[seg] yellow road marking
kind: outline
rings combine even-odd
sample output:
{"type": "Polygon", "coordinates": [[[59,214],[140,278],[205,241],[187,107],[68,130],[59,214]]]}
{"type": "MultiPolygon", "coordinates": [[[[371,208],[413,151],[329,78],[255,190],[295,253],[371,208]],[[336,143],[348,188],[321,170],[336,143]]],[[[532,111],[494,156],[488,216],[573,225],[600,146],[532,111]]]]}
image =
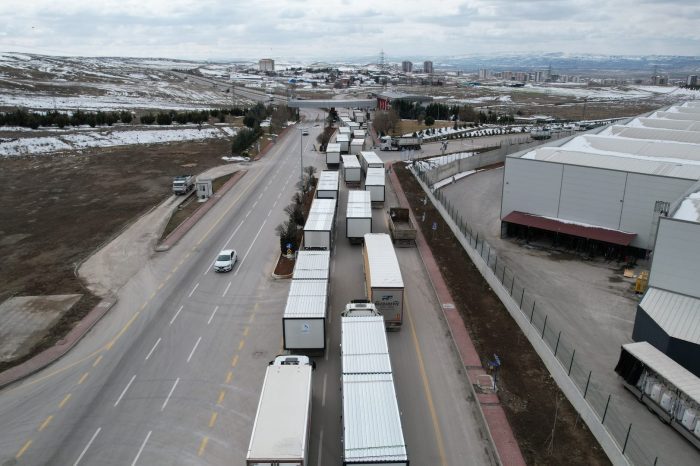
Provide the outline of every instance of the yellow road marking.
{"type": "Polygon", "coordinates": [[[92,367],[96,367],[101,361],[103,359],[103,355],[100,354],[96,359],[93,364],[92,367]]]}
{"type": "Polygon", "coordinates": [[[218,416],[218,413],[214,411],[215,412],[212,412],[209,423],[209,427],[212,428],[214,425],[218,416]]]}
{"type": "Polygon", "coordinates": [[[64,405],[68,402],[72,395],[73,394],[69,393],[64,398],[59,404],[59,409],[63,408],[64,405]]]}
{"type": "Polygon", "coordinates": [[[18,452],[15,457],[17,459],[21,458],[21,457],[26,451],[32,443],[32,442],[31,438],[30,440],[27,440],[20,450],[18,452]]]}
{"type": "Polygon", "coordinates": [[[45,420],[40,426],[38,429],[39,432],[43,431],[46,428],[53,418],[53,415],[49,415],[45,420]]]}
{"type": "Polygon", "coordinates": [[[179,264],[175,266],[172,270],[173,273],[177,271],[179,268],[181,264],[179,264]]]}
{"type": "Polygon", "coordinates": [[[249,327],[246,326],[244,329],[243,335],[247,337],[249,332],[249,327]]]}
{"type": "Polygon", "coordinates": [[[223,401],[225,396],[225,390],[221,389],[219,395],[217,402],[217,404],[222,404],[223,401]]]}
{"type": "Polygon", "coordinates": [[[248,324],[249,322],[249,324],[253,322],[255,318],[255,314],[254,312],[250,315],[249,320],[248,324]]]}
{"type": "Polygon", "coordinates": [[[160,290],[164,287],[165,283],[166,282],[161,282],[158,287],[158,290],[160,290]]]}
{"type": "Polygon", "coordinates": [[[154,290],[149,297],[148,301],[152,300],[156,295],[156,293],[154,290]]]}
{"type": "Polygon", "coordinates": [[[228,384],[231,382],[233,376],[233,372],[231,371],[229,371],[227,375],[225,383],[228,384]]]}
{"type": "Polygon", "coordinates": [[[239,351],[242,350],[245,345],[245,340],[243,339],[239,342],[238,349],[239,351]]]}
{"type": "Polygon", "coordinates": [[[89,372],[85,372],[81,377],[78,382],[78,385],[82,384],[88,376],[89,374],[89,372]]]}
{"type": "Polygon", "coordinates": [[[106,347],[107,350],[111,349],[116,342],[128,329],[140,314],[140,311],[137,311],[125,325],[120,331],[110,342],[106,347]]]}
{"type": "Polygon", "coordinates": [[[205,450],[208,443],[208,437],[205,436],[202,440],[198,451],[198,456],[202,456],[205,450]]]}
{"type": "Polygon", "coordinates": [[[411,312],[407,302],[405,305],[412,337],[418,360],[419,369],[425,392],[427,397],[428,405],[438,446],[438,451],[441,464],[445,466],[447,465],[441,431],[437,417],[432,395],[426,372],[422,355],[414,324],[411,316],[411,312]]]}
{"type": "Polygon", "coordinates": [[[234,367],[236,366],[239,358],[239,357],[236,353],[232,359],[231,366],[234,367]]]}

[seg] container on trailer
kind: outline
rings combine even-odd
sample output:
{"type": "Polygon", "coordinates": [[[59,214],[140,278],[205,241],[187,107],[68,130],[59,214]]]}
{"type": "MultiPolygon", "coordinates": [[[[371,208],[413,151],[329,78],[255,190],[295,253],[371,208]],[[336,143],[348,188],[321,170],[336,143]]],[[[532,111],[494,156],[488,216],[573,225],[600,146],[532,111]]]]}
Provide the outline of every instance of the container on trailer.
{"type": "Polygon", "coordinates": [[[384,163],[375,152],[371,151],[361,151],[359,158],[363,172],[366,173],[368,168],[380,168],[384,169],[384,163]]]}
{"type": "Polygon", "coordinates": [[[309,442],[311,418],[312,383],[312,367],[306,357],[285,356],[284,360],[295,359],[307,362],[303,364],[274,363],[267,368],[261,392],[246,458],[246,466],[267,466],[271,464],[309,466],[309,442]]]}
{"type": "Polygon", "coordinates": [[[328,280],[301,280],[293,279],[291,284],[283,317],[283,346],[285,350],[298,351],[308,351],[325,350],[326,334],[326,326],[328,295],[328,280]]]}
{"type": "Polygon", "coordinates": [[[347,116],[341,116],[340,119],[341,126],[346,127],[348,127],[351,122],[352,122],[350,118],[347,116]]]}
{"type": "Polygon", "coordinates": [[[366,173],[364,189],[371,193],[371,201],[373,207],[381,207],[385,200],[385,172],[383,168],[368,168],[366,173]]]}
{"type": "Polygon", "coordinates": [[[384,322],[382,315],[368,316],[355,316],[344,313],[341,319],[341,374],[393,373],[392,372],[384,322]]]}
{"type": "Polygon", "coordinates": [[[292,276],[293,280],[329,280],[330,262],[330,251],[326,250],[300,250],[297,254],[292,276]]]}
{"type": "Polygon", "coordinates": [[[315,198],[312,203],[304,228],[304,239],[303,243],[305,249],[323,249],[330,250],[332,244],[333,234],[333,228],[335,217],[336,199],[321,199],[315,198]]]}
{"type": "Polygon", "coordinates": [[[355,184],[359,185],[361,182],[361,167],[358,159],[356,155],[349,154],[342,156],[343,168],[343,172],[344,180],[346,184],[355,184]]]}
{"type": "Polygon", "coordinates": [[[354,114],[354,121],[361,124],[365,122],[366,118],[366,113],[363,111],[355,111],[354,114]]]}
{"type": "Polygon", "coordinates": [[[347,126],[353,131],[361,128],[361,124],[356,122],[350,121],[347,126]]]}
{"type": "Polygon", "coordinates": [[[343,126],[338,129],[338,133],[341,134],[350,135],[352,134],[352,130],[348,127],[347,126],[343,126]]]}
{"type": "Polygon", "coordinates": [[[339,179],[339,172],[337,171],[324,170],[320,173],[316,189],[316,197],[322,199],[338,199],[339,179]]]}
{"type": "Polygon", "coordinates": [[[366,131],[362,129],[356,129],[358,130],[354,130],[352,134],[353,139],[360,139],[364,141],[364,140],[366,136],[366,131]]]}
{"type": "Polygon", "coordinates": [[[362,243],[365,234],[372,233],[372,224],[371,195],[369,191],[351,190],[348,193],[348,197],[346,215],[346,236],[352,244],[362,243]]]}
{"type": "Polygon", "coordinates": [[[350,135],[346,134],[338,134],[336,138],[336,143],[340,144],[340,149],[341,153],[347,153],[349,150],[350,139],[350,135]]]}
{"type": "Polygon", "coordinates": [[[326,147],[326,166],[337,166],[340,162],[340,158],[341,148],[340,144],[336,143],[329,143],[326,147]]]}
{"type": "Polygon", "coordinates": [[[349,153],[354,155],[358,155],[363,151],[364,147],[364,139],[352,139],[350,142],[350,148],[349,153]]]}
{"type": "Polygon", "coordinates": [[[363,261],[365,278],[365,288],[368,299],[375,305],[378,312],[383,315],[387,329],[400,329],[402,323],[404,295],[404,285],[399,264],[389,235],[381,233],[373,233],[364,235],[363,261]]]}

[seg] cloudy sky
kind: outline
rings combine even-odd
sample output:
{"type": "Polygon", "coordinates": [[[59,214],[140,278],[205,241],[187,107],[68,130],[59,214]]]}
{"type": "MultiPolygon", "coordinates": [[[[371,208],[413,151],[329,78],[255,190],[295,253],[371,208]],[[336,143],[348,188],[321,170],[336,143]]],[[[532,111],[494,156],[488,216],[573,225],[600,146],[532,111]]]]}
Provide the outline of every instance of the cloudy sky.
{"type": "Polygon", "coordinates": [[[550,52],[640,55],[660,54],[700,55],[700,0],[420,0],[249,0],[0,0],[0,51],[17,51],[56,55],[161,57],[204,59],[225,59],[271,57],[279,59],[335,59],[376,56],[382,48],[390,60],[423,56],[435,57],[500,52],[550,52]]]}

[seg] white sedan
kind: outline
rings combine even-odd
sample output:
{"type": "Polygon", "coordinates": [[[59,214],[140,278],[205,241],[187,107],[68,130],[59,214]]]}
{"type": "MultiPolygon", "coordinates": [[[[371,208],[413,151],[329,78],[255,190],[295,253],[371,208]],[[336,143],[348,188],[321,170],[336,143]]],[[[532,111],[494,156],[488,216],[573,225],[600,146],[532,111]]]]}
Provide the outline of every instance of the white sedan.
{"type": "Polygon", "coordinates": [[[230,249],[228,250],[222,250],[219,254],[214,264],[214,272],[230,272],[237,261],[237,255],[236,250],[230,249]]]}

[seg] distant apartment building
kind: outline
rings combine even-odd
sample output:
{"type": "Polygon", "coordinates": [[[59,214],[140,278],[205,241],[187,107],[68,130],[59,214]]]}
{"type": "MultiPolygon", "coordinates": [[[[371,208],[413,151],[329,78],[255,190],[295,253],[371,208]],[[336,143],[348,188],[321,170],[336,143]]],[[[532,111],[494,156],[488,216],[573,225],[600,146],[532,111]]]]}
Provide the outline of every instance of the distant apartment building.
{"type": "Polygon", "coordinates": [[[403,61],[402,64],[402,71],[407,73],[412,72],[413,68],[413,63],[410,61],[403,61]]]}
{"type": "Polygon", "coordinates": [[[423,65],[423,69],[424,73],[432,74],[434,71],[433,66],[433,62],[431,61],[424,61],[423,65]]]}
{"type": "Polygon", "coordinates": [[[274,72],[274,60],[272,59],[260,59],[259,62],[259,70],[262,72],[274,72]]]}
{"type": "Polygon", "coordinates": [[[489,79],[491,76],[491,71],[486,69],[480,69],[479,71],[478,78],[481,80],[489,79]]]}
{"type": "Polygon", "coordinates": [[[514,79],[518,81],[524,82],[528,80],[528,73],[524,72],[516,72],[514,75],[514,79]]]}
{"type": "Polygon", "coordinates": [[[687,77],[686,84],[688,86],[698,86],[698,76],[696,75],[690,75],[687,77]]]}

